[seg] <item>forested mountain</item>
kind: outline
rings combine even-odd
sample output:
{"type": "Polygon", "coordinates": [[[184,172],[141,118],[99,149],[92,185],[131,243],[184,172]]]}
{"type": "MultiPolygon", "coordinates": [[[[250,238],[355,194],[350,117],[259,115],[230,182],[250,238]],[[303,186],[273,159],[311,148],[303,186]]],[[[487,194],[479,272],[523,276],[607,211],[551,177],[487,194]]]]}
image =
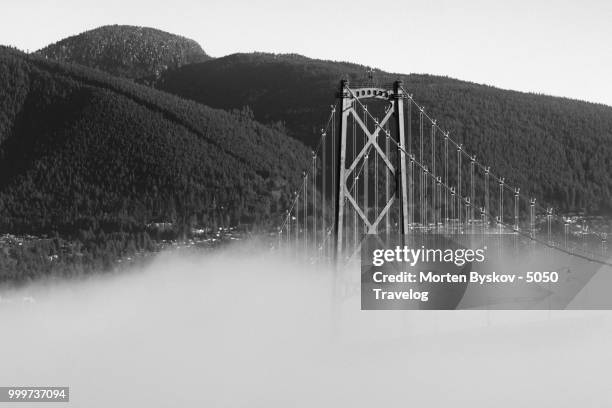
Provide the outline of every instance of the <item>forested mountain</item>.
{"type": "MultiPolygon", "coordinates": [[[[365,67],[355,64],[316,60],[297,55],[237,54],[211,60],[195,42],[156,30],[125,26],[108,26],[75,36],[30,55],[0,46],[0,234],[0,241],[14,243],[0,246],[0,280],[19,279],[67,268],[75,271],[108,268],[124,255],[153,248],[152,240],[184,236],[192,227],[246,224],[263,226],[277,223],[310,162],[310,151],[305,145],[317,145],[341,78],[348,78],[353,85],[368,81],[365,67]],[[27,246],[10,234],[35,235],[27,246]],[[163,91],[136,84],[143,81],[163,91]],[[170,226],[162,234],[155,225],[170,226]]],[[[520,186],[523,196],[536,196],[540,203],[566,210],[612,213],[612,107],[553,97],[515,92],[436,76],[391,74],[375,70],[372,80],[382,86],[401,78],[405,86],[450,135],[511,185],[520,186]]]]}
{"type": "Polygon", "coordinates": [[[169,223],[184,228],[197,225],[278,222],[278,212],[285,209],[289,194],[301,178],[301,172],[309,165],[309,151],[301,143],[254,121],[249,110],[228,112],[210,108],[86,68],[53,62],[6,48],[0,48],[0,231],[13,233],[56,234],[63,236],[91,236],[119,231],[142,232],[150,222],[169,223]]]}
{"type": "MultiPolygon", "coordinates": [[[[506,177],[507,182],[522,187],[522,191],[535,196],[542,202],[568,210],[586,209],[593,212],[612,210],[612,107],[554,97],[509,91],[447,78],[427,75],[401,75],[374,71],[374,82],[387,83],[400,78],[414,97],[446,129],[482,161],[491,164],[493,171],[506,177]]],[[[340,79],[345,76],[354,83],[366,80],[366,67],[354,64],[309,59],[298,55],[280,55],[257,53],[233,55],[186,66],[164,73],[156,85],[161,89],[217,108],[232,109],[247,105],[253,110],[256,119],[267,124],[277,123],[295,138],[311,145],[318,142],[319,130],[328,114],[340,79]]]]}
{"type": "Polygon", "coordinates": [[[102,70],[115,75],[142,81],[152,81],[167,69],[173,69],[191,63],[204,61],[210,59],[198,43],[193,40],[152,28],[120,25],[113,25],[100,27],[62,40],[37,51],[37,54],[62,62],[76,63],[102,70]]]}

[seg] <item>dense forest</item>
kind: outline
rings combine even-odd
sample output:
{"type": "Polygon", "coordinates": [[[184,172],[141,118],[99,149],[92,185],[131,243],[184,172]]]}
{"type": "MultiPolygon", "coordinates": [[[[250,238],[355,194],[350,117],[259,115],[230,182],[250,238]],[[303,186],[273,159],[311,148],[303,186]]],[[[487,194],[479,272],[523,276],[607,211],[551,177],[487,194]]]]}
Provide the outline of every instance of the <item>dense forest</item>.
{"type": "Polygon", "coordinates": [[[119,234],[123,246],[132,245],[139,249],[148,247],[148,226],[157,223],[171,223],[177,235],[196,225],[277,224],[280,212],[286,208],[290,193],[309,164],[309,151],[300,143],[254,121],[250,109],[227,112],[210,108],[87,68],[54,62],[6,48],[0,48],[0,231],[16,234],[33,234],[78,241],[86,247],[92,241],[106,247],[113,234],[119,234]]]}
{"type": "Polygon", "coordinates": [[[100,27],[62,40],[37,51],[39,55],[62,62],[77,63],[104,71],[119,76],[147,82],[153,81],[163,72],[168,69],[173,69],[187,64],[204,61],[210,59],[198,43],[193,40],[152,28],[120,25],[113,25],[100,27]]]}
{"type": "MultiPolygon", "coordinates": [[[[417,102],[461,143],[482,161],[491,165],[494,172],[503,175],[508,183],[522,187],[523,191],[538,198],[540,202],[566,210],[582,210],[611,213],[612,203],[612,107],[554,97],[503,90],[448,78],[426,75],[403,75],[374,71],[373,81],[383,86],[399,78],[417,102]]],[[[310,59],[302,56],[255,53],[233,55],[186,66],[164,73],[156,85],[161,89],[217,108],[230,109],[246,104],[251,107],[257,120],[286,129],[291,136],[312,146],[318,143],[320,128],[327,116],[341,77],[347,78],[355,85],[368,81],[366,67],[354,64],[310,59]]]]}

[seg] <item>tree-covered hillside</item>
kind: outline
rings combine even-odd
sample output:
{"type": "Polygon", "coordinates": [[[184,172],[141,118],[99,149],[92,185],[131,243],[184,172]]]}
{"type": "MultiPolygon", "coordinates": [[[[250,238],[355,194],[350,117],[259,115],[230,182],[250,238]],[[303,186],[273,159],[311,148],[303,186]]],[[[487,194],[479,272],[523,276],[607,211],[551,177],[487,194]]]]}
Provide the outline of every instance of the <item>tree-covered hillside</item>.
{"type": "MultiPolygon", "coordinates": [[[[400,78],[417,101],[457,140],[510,183],[522,187],[523,192],[538,197],[539,201],[568,210],[585,209],[594,212],[612,210],[612,107],[566,99],[504,90],[437,76],[392,74],[376,71],[373,79],[383,84],[400,78]]],[[[257,120],[268,124],[280,122],[292,137],[311,145],[317,143],[321,125],[327,116],[340,79],[347,76],[353,84],[366,80],[366,67],[354,64],[315,60],[297,55],[256,54],[237,54],[196,64],[192,64],[165,73],[156,85],[161,89],[217,108],[232,109],[247,105],[252,109],[257,120]]]]}
{"type": "Polygon", "coordinates": [[[254,121],[249,110],[231,113],[213,109],[82,67],[61,64],[0,47],[0,230],[15,233],[52,233],[69,234],[75,231],[136,231],[153,222],[169,222],[186,226],[211,223],[213,219],[220,223],[265,223],[286,207],[289,191],[298,183],[302,170],[308,167],[309,152],[302,144],[254,121]]]}
{"type": "Polygon", "coordinates": [[[152,28],[120,25],[113,25],[100,27],[62,40],[37,51],[39,55],[62,62],[76,63],[105,71],[111,74],[133,79],[145,81],[152,81],[167,69],[173,69],[191,63],[204,61],[210,59],[198,43],[193,40],[152,28]]]}

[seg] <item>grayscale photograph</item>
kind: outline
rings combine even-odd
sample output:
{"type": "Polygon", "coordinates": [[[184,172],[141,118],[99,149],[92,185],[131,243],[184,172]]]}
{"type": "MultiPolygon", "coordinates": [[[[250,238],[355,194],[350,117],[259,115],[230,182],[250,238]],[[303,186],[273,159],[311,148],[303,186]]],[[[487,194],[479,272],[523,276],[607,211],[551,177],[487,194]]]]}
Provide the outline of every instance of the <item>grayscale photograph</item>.
{"type": "Polygon", "coordinates": [[[487,408],[539,408],[612,407],[608,369],[612,360],[612,250],[609,243],[612,220],[612,3],[606,1],[390,0],[383,3],[360,0],[261,1],[177,0],[167,3],[138,0],[4,0],[0,10],[0,407],[151,408],[177,407],[354,408],[401,406],[487,408]]]}

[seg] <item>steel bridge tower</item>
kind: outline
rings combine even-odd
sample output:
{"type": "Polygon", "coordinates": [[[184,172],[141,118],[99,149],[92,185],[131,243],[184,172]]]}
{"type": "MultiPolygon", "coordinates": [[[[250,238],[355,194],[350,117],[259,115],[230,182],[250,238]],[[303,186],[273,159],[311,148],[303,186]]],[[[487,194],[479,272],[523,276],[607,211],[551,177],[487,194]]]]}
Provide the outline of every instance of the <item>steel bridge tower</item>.
{"type": "MultiPolygon", "coordinates": [[[[365,234],[376,234],[379,225],[385,216],[387,216],[395,200],[399,199],[399,223],[402,240],[409,228],[408,199],[407,161],[404,116],[404,94],[401,81],[394,82],[393,89],[388,89],[373,87],[349,88],[349,80],[341,80],[338,96],[340,111],[338,126],[336,183],[337,187],[334,220],[334,253],[337,260],[342,257],[344,234],[345,200],[352,206],[365,227],[365,234]],[[395,177],[397,185],[396,194],[391,196],[378,212],[372,220],[368,212],[363,210],[358,203],[358,197],[354,197],[347,185],[348,178],[354,172],[359,163],[371,149],[380,157],[390,173],[395,177]],[[356,104],[361,104],[361,100],[371,98],[386,101],[389,105],[385,115],[380,122],[375,122],[375,127],[372,132],[360,117],[355,108],[356,104]],[[367,139],[363,147],[357,156],[347,162],[347,137],[349,120],[350,116],[363,131],[367,139]],[[395,132],[394,138],[398,144],[396,165],[392,163],[391,157],[382,150],[378,141],[381,132],[395,132]],[[394,125],[387,128],[394,130],[386,130],[384,126],[392,120],[394,125]]],[[[413,156],[408,159],[413,160],[413,156]]]]}

